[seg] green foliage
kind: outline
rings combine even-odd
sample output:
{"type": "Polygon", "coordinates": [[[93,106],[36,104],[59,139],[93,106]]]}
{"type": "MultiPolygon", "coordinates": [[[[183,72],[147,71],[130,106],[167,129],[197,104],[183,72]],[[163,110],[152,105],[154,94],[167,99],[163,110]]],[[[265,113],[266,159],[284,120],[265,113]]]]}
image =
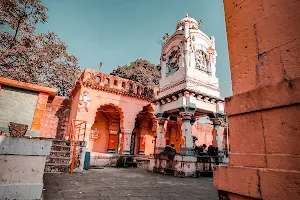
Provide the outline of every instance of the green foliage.
{"type": "Polygon", "coordinates": [[[11,79],[24,82],[36,84],[58,89],[58,94],[62,96],[67,96],[70,89],[80,74],[80,71],[77,58],[67,53],[67,47],[63,41],[53,32],[39,34],[35,33],[36,25],[39,23],[45,23],[47,19],[47,15],[46,14],[47,8],[41,4],[41,0],[0,0],[0,76],[11,79]]]}
{"type": "MultiPolygon", "coordinates": [[[[155,86],[159,84],[160,74],[160,66],[157,66],[151,63],[148,60],[138,59],[128,64],[130,65],[120,66],[111,72],[111,75],[119,76],[120,77],[135,81],[140,83],[146,86],[155,86]]],[[[151,92],[150,90],[149,93],[151,92]]]]}

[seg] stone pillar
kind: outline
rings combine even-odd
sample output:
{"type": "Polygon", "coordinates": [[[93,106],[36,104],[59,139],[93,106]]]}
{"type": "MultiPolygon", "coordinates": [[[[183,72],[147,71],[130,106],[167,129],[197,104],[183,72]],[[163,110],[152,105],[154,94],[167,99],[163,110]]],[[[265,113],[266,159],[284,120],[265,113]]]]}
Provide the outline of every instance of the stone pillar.
{"type": "Polygon", "coordinates": [[[124,129],[123,134],[124,134],[124,138],[123,147],[122,154],[127,155],[131,154],[130,153],[131,139],[132,133],[132,129],[124,129]]]}
{"type": "Polygon", "coordinates": [[[220,157],[224,157],[223,144],[223,128],[221,128],[221,120],[224,119],[224,115],[222,114],[216,113],[212,113],[214,114],[210,114],[209,116],[213,124],[212,136],[212,146],[219,148],[218,149],[218,154],[220,157]]]}
{"type": "Polygon", "coordinates": [[[186,71],[190,65],[190,40],[189,36],[190,38],[189,22],[185,22],[184,27],[184,43],[183,47],[184,55],[184,67],[186,67],[186,71]]]}
{"type": "Polygon", "coordinates": [[[164,149],[166,145],[165,134],[166,130],[165,129],[165,125],[166,119],[162,118],[159,118],[158,121],[158,125],[156,133],[157,137],[156,140],[155,153],[159,153],[164,149]]]}
{"type": "Polygon", "coordinates": [[[213,127],[212,136],[213,134],[212,146],[217,147],[218,147],[218,153],[220,157],[223,157],[224,156],[223,149],[223,135],[220,122],[214,120],[213,123],[213,127]]]}
{"type": "Polygon", "coordinates": [[[182,131],[180,149],[182,154],[187,155],[193,155],[193,145],[192,128],[191,119],[192,115],[187,113],[183,113],[181,114],[182,118],[182,122],[181,131],[182,131]]]}
{"type": "Polygon", "coordinates": [[[161,66],[161,79],[165,78],[166,77],[167,69],[166,62],[166,58],[164,57],[162,57],[160,62],[161,66]]]}
{"type": "MultiPolygon", "coordinates": [[[[88,142],[87,143],[86,147],[88,150],[89,144],[89,143],[91,136],[91,130],[92,124],[86,124],[86,133],[84,141],[88,142]]],[[[66,139],[69,140],[68,136],[66,139]]]]}
{"type": "Polygon", "coordinates": [[[49,98],[49,94],[41,92],[40,91],[38,98],[38,100],[36,106],[35,113],[34,111],[34,116],[32,121],[31,130],[40,131],[42,119],[46,110],[48,98],[49,98]]]}

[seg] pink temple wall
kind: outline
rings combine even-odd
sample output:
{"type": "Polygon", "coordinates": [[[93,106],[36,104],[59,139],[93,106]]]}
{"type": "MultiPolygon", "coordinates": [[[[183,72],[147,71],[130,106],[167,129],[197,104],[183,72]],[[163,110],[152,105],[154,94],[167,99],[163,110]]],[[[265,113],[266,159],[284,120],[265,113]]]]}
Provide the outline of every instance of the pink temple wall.
{"type": "Polygon", "coordinates": [[[202,124],[196,121],[192,127],[192,134],[198,138],[199,139],[195,142],[197,146],[199,146],[205,144],[208,146],[212,144],[213,137],[212,136],[213,125],[209,124],[202,124]]]}

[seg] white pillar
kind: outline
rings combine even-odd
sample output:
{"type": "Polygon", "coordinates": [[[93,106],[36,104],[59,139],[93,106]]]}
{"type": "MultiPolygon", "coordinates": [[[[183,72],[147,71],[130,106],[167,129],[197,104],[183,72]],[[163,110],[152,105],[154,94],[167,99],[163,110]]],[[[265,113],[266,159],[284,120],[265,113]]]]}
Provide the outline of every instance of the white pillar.
{"type": "Polygon", "coordinates": [[[161,58],[161,63],[160,61],[161,65],[161,79],[165,78],[166,76],[167,71],[166,66],[166,61],[162,60],[164,58],[161,58]]]}
{"type": "Polygon", "coordinates": [[[166,145],[165,134],[165,119],[159,119],[158,124],[159,122],[159,124],[157,128],[156,134],[157,134],[155,150],[155,153],[159,153],[164,149],[166,145]]]}
{"type": "Polygon", "coordinates": [[[181,128],[182,132],[181,143],[181,153],[187,155],[193,155],[193,151],[192,153],[193,147],[193,143],[192,130],[191,119],[191,115],[189,114],[182,114],[182,124],[181,128]]]}
{"type": "Polygon", "coordinates": [[[190,38],[189,29],[189,22],[185,22],[184,27],[184,49],[183,47],[184,53],[184,67],[188,68],[190,63],[189,64],[190,58],[190,54],[189,56],[190,50],[190,40],[189,36],[190,38]]]}
{"type": "Polygon", "coordinates": [[[130,154],[131,139],[132,133],[132,129],[124,129],[124,136],[123,149],[122,154],[126,155],[130,154]]]}

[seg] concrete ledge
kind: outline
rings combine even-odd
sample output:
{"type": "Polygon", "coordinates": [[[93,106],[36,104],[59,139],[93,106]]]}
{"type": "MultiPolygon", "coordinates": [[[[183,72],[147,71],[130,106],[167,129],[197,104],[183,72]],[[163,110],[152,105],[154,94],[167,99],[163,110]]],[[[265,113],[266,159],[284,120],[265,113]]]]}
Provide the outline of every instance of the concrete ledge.
{"type": "Polygon", "coordinates": [[[40,199],[42,194],[43,186],[43,184],[0,184],[0,199],[16,199],[21,200],[36,199],[40,199]]]}
{"type": "Polygon", "coordinates": [[[300,77],[290,81],[283,82],[275,86],[266,87],[257,89],[252,91],[239,94],[226,98],[226,102],[225,111],[226,115],[229,116],[245,113],[263,110],[278,107],[290,105],[300,103],[300,92],[299,94],[300,86],[300,77]]]}
{"type": "Polygon", "coordinates": [[[48,139],[36,138],[29,139],[25,138],[17,138],[4,136],[0,136],[0,146],[1,144],[0,152],[0,156],[1,154],[10,155],[31,155],[46,156],[50,155],[50,152],[52,144],[52,140],[48,139]]]}
{"type": "Polygon", "coordinates": [[[117,160],[120,155],[119,154],[103,153],[99,153],[91,152],[90,157],[90,166],[93,167],[105,167],[116,166],[117,160]]]}
{"type": "Polygon", "coordinates": [[[0,153],[0,199],[40,199],[41,197],[43,186],[43,175],[45,166],[46,158],[50,153],[51,146],[53,140],[36,138],[35,139],[23,138],[17,138],[4,136],[0,136],[0,146],[1,144],[0,153]]]}

